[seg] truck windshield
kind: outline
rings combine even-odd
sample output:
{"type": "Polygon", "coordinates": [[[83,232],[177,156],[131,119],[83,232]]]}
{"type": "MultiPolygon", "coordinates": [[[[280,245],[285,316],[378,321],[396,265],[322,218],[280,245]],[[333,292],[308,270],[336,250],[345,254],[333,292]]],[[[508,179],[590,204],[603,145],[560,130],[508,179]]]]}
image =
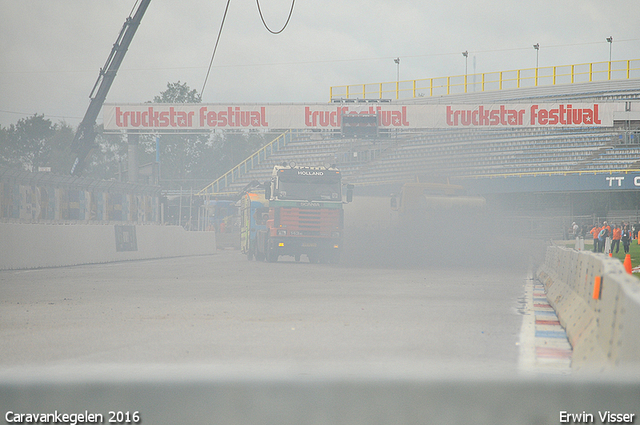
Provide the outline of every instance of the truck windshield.
{"type": "Polygon", "coordinates": [[[279,174],[277,195],[279,199],[338,201],[341,201],[341,189],[340,174],[336,172],[326,173],[326,172],[320,175],[306,175],[290,173],[283,173],[279,174]]]}

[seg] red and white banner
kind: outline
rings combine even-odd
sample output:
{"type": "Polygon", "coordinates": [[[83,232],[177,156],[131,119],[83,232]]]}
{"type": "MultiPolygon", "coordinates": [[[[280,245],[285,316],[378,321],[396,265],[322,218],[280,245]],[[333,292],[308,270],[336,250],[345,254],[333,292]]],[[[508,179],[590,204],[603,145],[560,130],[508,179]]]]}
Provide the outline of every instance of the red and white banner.
{"type": "Polygon", "coordinates": [[[446,128],[537,127],[576,127],[613,126],[614,112],[624,111],[624,104],[612,103],[546,103],[539,104],[437,105],[418,105],[382,104],[378,105],[338,104],[234,104],[230,105],[208,104],[105,104],[103,108],[105,130],[139,130],[152,132],[168,130],[259,129],[275,128],[282,129],[341,129],[342,116],[346,114],[377,114],[379,128],[396,128],[415,129],[446,128]]]}

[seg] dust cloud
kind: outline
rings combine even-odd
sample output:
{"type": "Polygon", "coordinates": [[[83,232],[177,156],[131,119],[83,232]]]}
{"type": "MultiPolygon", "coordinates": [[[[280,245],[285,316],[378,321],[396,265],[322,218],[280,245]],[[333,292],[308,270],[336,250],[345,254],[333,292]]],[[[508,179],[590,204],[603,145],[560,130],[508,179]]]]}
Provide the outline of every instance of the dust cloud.
{"type": "Polygon", "coordinates": [[[404,218],[390,208],[390,197],[359,197],[345,207],[345,239],[341,263],[346,266],[394,268],[420,267],[493,268],[526,269],[534,257],[539,255],[543,247],[541,241],[533,241],[523,237],[516,224],[490,209],[456,208],[437,209],[404,218]]]}

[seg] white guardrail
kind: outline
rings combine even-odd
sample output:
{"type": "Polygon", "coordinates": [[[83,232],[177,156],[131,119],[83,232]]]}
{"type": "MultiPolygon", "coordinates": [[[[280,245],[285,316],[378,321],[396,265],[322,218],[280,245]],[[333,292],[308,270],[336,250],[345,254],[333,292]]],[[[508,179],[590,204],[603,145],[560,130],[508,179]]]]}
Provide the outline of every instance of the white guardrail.
{"type": "MultiPolygon", "coordinates": [[[[104,365],[81,368],[66,367],[34,369],[16,368],[0,373],[0,423],[29,423],[24,414],[91,414],[93,419],[74,422],[107,424],[112,419],[121,424],[164,425],[187,424],[262,425],[386,425],[463,424],[486,425],[556,425],[560,423],[638,423],[640,386],[637,374],[585,376],[500,377],[488,372],[481,378],[470,372],[449,376],[437,371],[426,373],[418,371],[397,374],[380,367],[374,372],[352,371],[296,372],[289,367],[271,369],[262,365],[230,371],[228,367],[212,365],[171,366],[163,365],[109,367],[104,365]]],[[[75,423],[64,419],[39,423],[75,423]]]]}
{"type": "Polygon", "coordinates": [[[537,271],[538,278],[545,286],[548,300],[555,310],[562,326],[566,329],[567,335],[573,348],[572,369],[607,369],[617,367],[631,367],[640,365],[640,281],[626,272],[620,261],[600,254],[554,246],[547,248],[545,263],[537,271]]]}

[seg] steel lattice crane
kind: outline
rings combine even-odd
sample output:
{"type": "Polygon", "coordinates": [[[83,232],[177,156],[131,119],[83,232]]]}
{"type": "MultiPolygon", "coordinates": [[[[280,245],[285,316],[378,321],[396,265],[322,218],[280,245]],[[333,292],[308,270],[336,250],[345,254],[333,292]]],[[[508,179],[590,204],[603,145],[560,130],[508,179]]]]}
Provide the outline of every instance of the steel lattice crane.
{"type": "Polygon", "coordinates": [[[77,176],[81,175],[86,165],[86,161],[95,146],[95,123],[118,70],[121,64],[145,12],[151,0],[141,0],[134,14],[129,16],[126,20],[103,68],[101,68],[99,76],[90,94],[90,104],[76,132],[71,148],[75,159],[70,174],[77,176]]]}

